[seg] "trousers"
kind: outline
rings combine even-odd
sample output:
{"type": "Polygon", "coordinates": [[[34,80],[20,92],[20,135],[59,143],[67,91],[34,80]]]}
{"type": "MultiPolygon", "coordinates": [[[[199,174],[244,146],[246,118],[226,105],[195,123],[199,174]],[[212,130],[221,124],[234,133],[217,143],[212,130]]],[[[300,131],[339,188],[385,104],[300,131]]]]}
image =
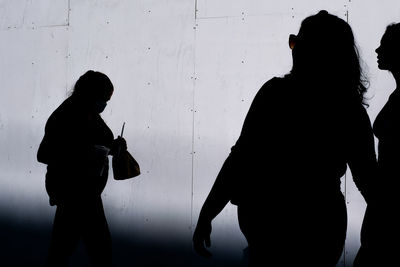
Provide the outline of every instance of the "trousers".
{"type": "Polygon", "coordinates": [[[52,233],[47,263],[47,267],[61,267],[68,266],[68,262],[70,257],[76,248],[79,241],[82,240],[86,248],[92,266],[99,267],[108,267],[112,266],[112,251],[111,238],[103,207],[101,196],[85,199],[75,200],[57,204],[56,214],[54,220],[52,233]]]}

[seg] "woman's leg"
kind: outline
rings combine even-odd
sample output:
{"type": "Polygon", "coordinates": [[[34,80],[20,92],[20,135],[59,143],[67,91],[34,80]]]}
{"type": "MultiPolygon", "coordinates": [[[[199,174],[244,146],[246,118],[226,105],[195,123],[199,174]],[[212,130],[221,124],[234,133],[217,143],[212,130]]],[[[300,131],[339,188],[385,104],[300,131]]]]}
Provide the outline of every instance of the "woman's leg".
{"type": "Polygon", "coordinates": [[[77,223],[76,217],[77,215],[75,210],[73,207],[66,205],[59,205],[56,210],[53,226],[52,234],[48,257],[47,262],[47,267],[63,267],[68,265],[68,261],[79,240],[79,227],[77,223]]]}
{"type": "Polygon", "coordinates": [[[112,245],[110,232],[108,226],[105,215],[102,202],[100,195],[98,198],[90,201],[85,211],[85,221],[82,227],[82,232],[83,240],[86,246],[89,256],[91,259],[93,266],[101,266],[108,267],[112,266],[112,245]]]}

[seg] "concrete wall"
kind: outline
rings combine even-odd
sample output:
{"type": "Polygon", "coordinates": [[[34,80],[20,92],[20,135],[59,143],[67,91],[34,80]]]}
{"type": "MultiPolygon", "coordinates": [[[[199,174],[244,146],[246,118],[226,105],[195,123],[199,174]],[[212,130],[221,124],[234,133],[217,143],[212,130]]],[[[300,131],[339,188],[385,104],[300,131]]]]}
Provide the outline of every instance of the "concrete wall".
{"type": "MultiPolygon", "coordinates": [[[[49,206],[44,187],[45,166],[36,162],[36,153],[48,116],[67,97],[75,82],[87,69],[94,69],[106,73],[114,83],[115,93],[102,116],[117,136],[122,124],[126,121],[125,134],[129,149],[141,165],[142,175],[129,181],[114,181],[111,176],[103,196],[109,223],[117,247],[116,262],[121,266],[147,261],[149,266],[156,266],[157,261],[149,249],[157,245],[158,260],[183,266],[224,265],[241,264],[246,243],[238,228],[235,206],[229,205],[213,223],[213,246],[214,258],[211,262],[200,259],[191,250],[191,235],[201,207],[222,164],[239,135],[244,118],[254,96],[262,84],[272,77],[286,74],[291,68],[291,53],[287,45],[288,34],[297,33],[301,20],[323,8],[348,21],[353,28],[370,81],[370,102],[369,115],[373,121],[395,85],[389,74],[377,69],[375,51],[387,24],[400,21],[400,2],[395,0],[309,0],[305,1],[219,0],[0,0],[0,155],[0,221],[3,226],[0,233],[8,242],[2,249],[10,249],[8,260],[44,262],[55,208],[49,206]],[[22,258],[11,257],[32,246],[36,246],[35,256],[22,258]]],[[[348,172],[343,179],[343,192],[346,196],[349,218],[348,235],[344,254],[338,266],[350,266],[359,245],[359,232],[365,205],[348,172]]]]}

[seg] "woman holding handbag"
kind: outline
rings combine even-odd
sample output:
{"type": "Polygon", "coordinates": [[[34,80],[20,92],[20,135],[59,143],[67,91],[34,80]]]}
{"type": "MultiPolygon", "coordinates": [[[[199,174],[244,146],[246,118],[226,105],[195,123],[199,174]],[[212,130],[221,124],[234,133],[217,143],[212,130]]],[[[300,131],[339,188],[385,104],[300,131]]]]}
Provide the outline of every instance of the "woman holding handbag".
{"type": "Polygon", "coordinates": [[[46,182],[46,189],[50,199],[50,205],[57,205],[48,259],[47,266],[67,266],[69,257],[81,238],[86,247],[93,266],[112,266],[111,238],[102,203],[101,194],[107,182],[109,165],[108,160],[108,155],[112,155],[117,151],[126,151],[126,142],[121,136],[114,140],[113,134],[99,114],[104,110],[114,91],[113,85],[110,80],[105,74],[90,70],[81,76],[76,83],[72,95],[65,100],[51,115],[46,124],[44,137],[40,145],[37,156],[38,161],[47,165],[46,182]]]}

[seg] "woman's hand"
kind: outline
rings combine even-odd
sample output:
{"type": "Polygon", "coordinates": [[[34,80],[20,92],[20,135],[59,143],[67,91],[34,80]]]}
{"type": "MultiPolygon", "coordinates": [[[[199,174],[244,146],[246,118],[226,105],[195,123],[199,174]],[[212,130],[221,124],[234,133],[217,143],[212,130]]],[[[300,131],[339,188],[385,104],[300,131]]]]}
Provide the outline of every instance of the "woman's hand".
{"type": "Polygon", "coordinates": [[[114,156],[118,155],[121,151],[126,151],[127,149],[127,145],[126,141],[123,137],[119,136],[113,141],[112,146],[110,153],[110,154],[114,156]]]}
{"type": "Polygon", "coordinates": [[[205,248],[208,247],[208,249],[211,245],[210,235],[212,230],[211,221],[201,221],[199,218],[196,228],[194,232],[193,239],[194,250],[200,255],[209,259],[213,255],[205,248]]]}

